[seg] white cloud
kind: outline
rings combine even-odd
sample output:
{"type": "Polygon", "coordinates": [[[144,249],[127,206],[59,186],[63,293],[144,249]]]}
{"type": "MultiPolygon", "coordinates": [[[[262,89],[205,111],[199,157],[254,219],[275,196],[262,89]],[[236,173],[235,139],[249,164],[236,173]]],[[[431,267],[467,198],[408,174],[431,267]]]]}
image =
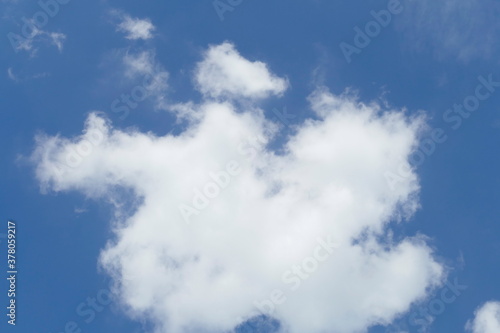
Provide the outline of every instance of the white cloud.
{"type": "Polygon", "coordinates": [[[473,321],[469,321],[466,326],[467,330],[473,333],[496,333],[500,332],[500,302],[491,301],[486,303],[480,308],[475,312],[475,317],[473,321]]]}
{"type": "Polygon", "coordinates": [[[226,42],[220,45],[210,47],[206,53],[203,61],[197,65],[195,76],[198,88],[206,97],[221,98],[237,98],[241,97],[250,98],[264,98],[270,95],[280,95],[287,89],[288,83],[286,80],[278,77],[269,72],[266,64],[258,61],[252,62],[244,58],[237,52],[232,44],[226,42]]]}
{"type": "Polygon", "coordinates": [[[145,40],[153,38],[153,33],[156,28],[149,19],[143,19],[133,18],[128,15],[122,15],[121,20],[116,30],[126,33],[126,39],[136,40],[141,39],[145,40]]]}
{"type": "MultiPolygon", "coordinates": [[[[71,139],[54,136],[39,136],[32,158],[36,164],[36,175],[43,188],[55,191],[77,190],[92,198],[106,200],[115,205],[116,216],[113,226],[116,236],[101,253],[100,263],[114,279],[120,300],[132,317],[152,320],[158,332],[225,332],[254,315],[257,304],[271,309],[270,300],[280,289],[286,300],[269,313],[292,333],[318,333],[328,331],[343,333],[362,332],[372,325],[389,323],[444,280],[443,268],[433,257],[433,251],[421,236],[392,240],[389,222],[412,216],[417,207],[418,179],[413,171],[392,190],[386,182],[384,173],[401,165],[401,157],[407,160],[417,143],[417,136],[423,124],[422,118],[410,119],[399,110],[384,110],[378,105],[365,105],[348,96],[335,96],[322,87],[309,98],[318,120],[306,119],[284,146],[284,154],[277,154],[267,146],[278,129],[257,106],[237,109],[229,100],[214,101],[207,99],[199,105],[189,104],[201,117],[179,135],[157,136],[151,133],[115,129],[97,112],[90,115],[81,136],[71,139]],[[329,254],[317,246],[331,236],[340,245],[329,254]]],[[[201,88],[211,97],[234,96],[261,97],[285,90],[285,81],[271,76],[264,64],[250,62],[240,57],[229,43],[208,50],[196,74],[201,88]],[[221,64],[220,58],[232,61],[221,64]]]]}

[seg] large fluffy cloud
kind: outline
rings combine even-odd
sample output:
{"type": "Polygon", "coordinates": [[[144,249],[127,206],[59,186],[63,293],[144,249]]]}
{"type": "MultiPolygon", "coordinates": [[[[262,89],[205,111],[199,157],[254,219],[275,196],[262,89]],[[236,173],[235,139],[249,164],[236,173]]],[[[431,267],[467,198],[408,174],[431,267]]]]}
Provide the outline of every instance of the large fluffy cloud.
{"type": "Polygon", "coordinates": [[[116,292],[130,315],[150,319],[159,332],[218,332],[227,331],[261,313],[278,319],[286,330],[293,333],[362,332],[372,325],[389,323],[442,281],[445,273],[422,236],[402,238],[392,236],[389,223],[410,217],[417,208],[418,178],[406,160],[416,146],[423,122],[421,118],[410,118],[399,110],[386,110],[377,105],[365,105],[348,96],[335,96],[325,88],[319,88],[309,98],[314,117],[304,120],[278,153],[267,147],[279,129],[257,106],[236,107],[231,101],[234,96],[261,97],[285,91],[286,81],[270,74],[263,63],[247,61],[229,43],[209,48],[197,68],[196,77],[198,88],[208,97],[203,103],[190,105],[199,117],[178,135],[157,136],[151,133],[116,129],[97,112],[89,115],[82,135],[69,139],[56,136],[39,136],[33,158],[36,164],[36,175],[44,189],[59,191],[77,190],[94,199],[105,199],[114,204],[117,213],[113,226],[116,236],[101,253],[100,263],[114,279],[116,292]],[[400,168],[403,163],[409,174],[394,187],[389,186],[384,176],[388,171],[400,168]],[[125,209],[124,198],[133,203],[134,211],[125,209]]]}
{"type": "Polygon", "coordinates": [[[486,303],[482,306],[476,311],[474,321],[468,322],[467,327],[470,332],[475,333],[495,333],[500,332],[500,302],[495,302],[491,301],[486,303]]]}

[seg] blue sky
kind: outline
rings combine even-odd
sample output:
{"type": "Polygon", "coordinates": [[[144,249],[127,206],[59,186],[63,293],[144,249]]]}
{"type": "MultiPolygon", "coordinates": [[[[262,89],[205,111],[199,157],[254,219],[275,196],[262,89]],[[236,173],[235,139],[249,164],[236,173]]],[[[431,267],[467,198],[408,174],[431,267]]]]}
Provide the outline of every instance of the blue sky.
{"type": "MultiPolygon", "coordinates": [[[[500,30],[500,2],[491,0],[351,1],[296,0],[290,1],[59,1],[2,0],[1,11],[0,125],[2,134],[0,251],[7,253],[7,220],[17,221],[17,326],[10,326],[2,313],[1,332],[229,332],[236,328],[236,332],[457,332],[494,333],[500,328],[499,197],[500,93],[499,48],[495,42],[500,30]],[[286,291],[286,300],[273,305],[273,312],[259,315],[254,309],[275,290],[286,291]],[[296,290],[283,277],[296,262],[307,268],[307,261],[316,263],[304,279],[294,274],[296,290]],[[331,235],[340,245],[324,261],[311,254],[331,235]],[[217,194],[196,201],[209,183],[215,181],[217,194]],[[244,153],[238,147],[250,136],[258,139],[244,153]]],[[[6,279],[0,284],[2,304],[8,304],[6,279]]],[[[0,264],[6,276],[6,261],[0,264]]]]}

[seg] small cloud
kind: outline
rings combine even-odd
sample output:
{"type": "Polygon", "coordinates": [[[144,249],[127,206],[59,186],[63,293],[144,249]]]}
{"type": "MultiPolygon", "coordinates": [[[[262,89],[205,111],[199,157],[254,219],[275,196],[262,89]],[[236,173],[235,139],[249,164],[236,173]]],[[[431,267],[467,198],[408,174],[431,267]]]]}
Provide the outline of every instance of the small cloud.
{"type": "Polygon", "coordinates": [[[66,38],[66,35],[62,33],[50,33],[48,34],[52,41],[52,45],[53,43],[58,49],[61,52],[63,48],[63,43],[66,38]]]}
{"type": "Polygon", "coordinates": [[[220,45],[210,47],[206,53],[203,61],[198,64],[196,69],[195,78],[198,90],[205,96],[215,98],[227,97],[238,98],[247,98],[256,99],[265,98],[271,95],[281,95],[288,87],[288,81],[271,73],[265,63],[258,61],[252,62],[242,57],[231,43],[226,42],[220,45]]]}
{"type": "Polygon", "coordinates": [[[19,82],[19,78],[14,74],[12,69],[10,66],[7,70],[8,77],[12,80],[16,82],[19,82]]]}
{"type": "Polygon", "coordinates": [[[79,214],[86,213],[88,210],[84,208],[81,208],[75,207],[74,212],[79,215],[79,214]]]}
{"type": "Polygon", "coordinates": [[[125,38],[132,40],[136,40],[141,39],[145,40],[153,38],[152,32],[156,29],[155,27],[149,19],[145,19],[133,18],[123,13],[121,18],[122,22],[118,25],[117,30],[126,33],[125,38]]]}

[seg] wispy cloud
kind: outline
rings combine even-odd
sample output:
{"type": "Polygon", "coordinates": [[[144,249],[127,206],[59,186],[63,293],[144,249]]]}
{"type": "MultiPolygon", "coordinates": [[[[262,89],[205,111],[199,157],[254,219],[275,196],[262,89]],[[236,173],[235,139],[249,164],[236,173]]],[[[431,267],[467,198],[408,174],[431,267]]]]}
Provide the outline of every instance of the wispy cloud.
{"type": "Polygon", "coordinates": [[[13,69],[9,67],[7,70],[8,77],[12,80],[16,82],[19,82],[19,78],[14,74],[13,69]]]}
{"type": "Polygon", "coordinates": [[[66,37],[66,35],[61,33],[55,33],[53,32],[48,34],[53,44],[57,47],[60,52],[63,50],[63,42],[65,41],[66,37]]]}
{"type": "MultiPolygon", "coordinates": [[[[153,97],[157,108],[164,108],[166,104],[166,96],[169,86],[168,84],[169,74],[157,60],[154,49],[134,53],[132,52],[128,52],[123,56],[124,74],[126,77],[132,80],[139,80],[140,85],[132,89],[137,91],[140,90],[139,96],[144,96],[137,99],[144,99],[147,97],[153,97]]],[[[133,97],[138,92],[132,92],[133,97]]]]}
{"type": "Polygon", "coordinates": [[[150,19],[145,19],[133,18],[126,14],[121,13],[119,14],[121,22],[117,25],[117,30],[126,34],[125,38],[132,40],[137,40],[141,39],[145,40],[153,38],[153,33],[156,28],[152,23],[150,19]]]}
{"type": "Polygon", "coordinates": [[[36,79],[43,78],[49,76],[49,73],[45,72],[38,73],[27,75],[16,73],[15,73],[13,68],[10,66],[7,70],[7,74],[9,78],[15,82],[20,82],[31,79],[36,79]]]}
{"type": "Polygon", "coordinates": [[[57,32],[51,32],[42,30],[33,25],[32,28],[31,34],[26,37],[14,34],[9,34],[8,37],[10,41],[12,46],[16,52],[20,51],[24,51],[29,52],[31,56],[35,56],[39,49],[36,44],[44,43],[48,43],[56,46],[60,53],[62,51],[64,42],[66,38],[65,34],[57,32]]]}
{"type": "Polygon", "coordinates": [[[401,16],[397,18],[397,24],[400,30],[404,31],[406,46],[421,52],[430,52],[440,59],[454,58],[460,61],[467,62],[474,59],[488,59],[499,52],[496,41],[500,30],[500,23],[498,19],[500,12],[500,1],[452,0],[422,0],[420,1],[404,1],[404,6],[408,7],[401,16]]]}

